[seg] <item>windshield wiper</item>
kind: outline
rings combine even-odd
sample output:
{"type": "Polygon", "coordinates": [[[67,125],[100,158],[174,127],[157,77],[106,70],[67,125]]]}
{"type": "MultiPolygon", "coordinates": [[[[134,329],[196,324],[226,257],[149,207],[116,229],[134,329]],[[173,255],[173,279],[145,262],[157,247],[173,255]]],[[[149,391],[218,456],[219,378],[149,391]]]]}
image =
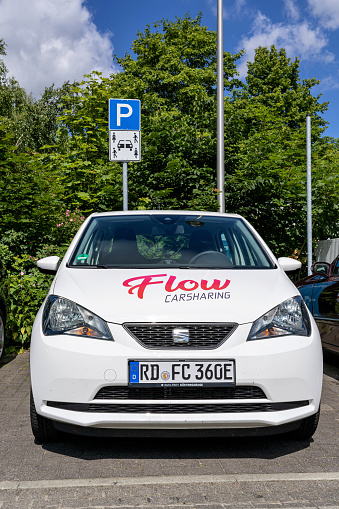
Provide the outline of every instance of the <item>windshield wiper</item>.
{"type": "MultiPolygon", "coordinates": [[[[100,265],[95,265],[94,268],[112,269],[126,269],[135,268],[137,267],[130,265],[132,266],[124,265],[106,265],[98,264],[100,265]]],[[[139,268],[138,266],[137,268],[139,268]]]]}

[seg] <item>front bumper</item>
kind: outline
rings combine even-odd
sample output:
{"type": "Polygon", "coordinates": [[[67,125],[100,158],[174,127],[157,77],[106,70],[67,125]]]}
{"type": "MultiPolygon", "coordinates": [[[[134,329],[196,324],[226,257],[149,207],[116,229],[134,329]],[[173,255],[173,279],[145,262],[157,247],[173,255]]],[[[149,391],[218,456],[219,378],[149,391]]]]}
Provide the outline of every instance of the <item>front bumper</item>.
{"type": "Polygon", "coordinates": [[[311,337],[287,337],[245,342],[252,324],[240,325],[221,347],[211,350],[186,350],[180,349],[148,350],[133,339],[121,325],[109,324],[115,342],[63,335],[45,337],[42,332],[40,311],[33,326],[31,349],[31,377],[33,396],[38,414],[57,422],[72,427],[93,430],[174,430],[248,430],[260,428],[275,428],[297,422],[317,412],[320,403],[322,380],[322,359],[321,344],[317,328],[313,326],[311,337]],[[101,388],[113,386],[127,387],[128,383],[128,361],[132,359],[145,360],[234,359],[236,367],[236,386],[254,386],[262,389],[265,399],[199,399],[165,400],[102,399],[98,402],[96,395],[101,388]],[[217,411],[204,411],[204,405],[216,404],[217,411]],[[235,411],[233,404],[246,405],[248,410],[235,411]],[[179,413],[173,409],[178,405],[182,406],[179,413]],[[96,405],[100,402],[100,410],[96,411],[96,405]],[[137,409],[131,411],[131,404],[137,409]],[[152,411],[157,404],[158,411],[152,411]]]}

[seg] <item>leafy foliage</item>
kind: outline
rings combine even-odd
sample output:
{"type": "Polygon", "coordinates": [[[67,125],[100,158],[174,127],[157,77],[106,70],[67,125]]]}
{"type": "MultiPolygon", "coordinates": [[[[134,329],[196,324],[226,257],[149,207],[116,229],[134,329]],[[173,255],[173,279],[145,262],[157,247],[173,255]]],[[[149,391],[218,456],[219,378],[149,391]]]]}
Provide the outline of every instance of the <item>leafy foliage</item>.
{"type": "Polygon", "coordinates": [[[9,305],[7,320],[7,329],[13,343],[24,348],[29,342],[34,318],[45,298],[51,283],[51,276],[40,273],[36,265],[38,259],[53,255],[58,256],[62,259],[71,241],[84,219],[79,211],[66,210],[61,212],[57,220],[59,220],[50,236],[54,243],[42,245],[33,255],[28,253],[35,251],[33,246],[24,233],[13,230],[6,232],[2,237],[0,245],[0,257],[9,274],[9,305]]]}
{"type": "Polygon", "coordinates": [[[306,112],[312,116],[313,199],[314,237],[320,239],[330,232],[338,234],[338,210],[335,197],[338,192],[338,168],[335,158],[336,150],[329,139],[321,137],[325,123],[319,114],[327,109],[327,103],[320,104],[317,97],[311,96],[311,88],[318,82],[314,80],[305,80],[301,83],[299,79],[299,63],[297,59],[292,63],[286,56],[285,50],[257,48],[253,63],[248,64],[247,84],[227,102],[225,113],[227,126],[226,134],[232,132],[225,152],[226,174],[226,210],[242,214],[253,223],[277,255],[291,255],[295,249],[305,253],[306,241],[306,112]],[[323,207],[322,191],[326,189],[327,208],[323,207]],[[324,156],[333,171],[326,174],[324,156]]]}

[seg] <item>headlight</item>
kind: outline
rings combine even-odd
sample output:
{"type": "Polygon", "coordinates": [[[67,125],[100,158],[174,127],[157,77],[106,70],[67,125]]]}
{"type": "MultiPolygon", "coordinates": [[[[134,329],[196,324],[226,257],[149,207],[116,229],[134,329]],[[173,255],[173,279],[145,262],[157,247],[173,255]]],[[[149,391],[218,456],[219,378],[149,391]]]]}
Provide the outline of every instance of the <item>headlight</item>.
{"type": "Polygon", "coordinates": [[[43,317],[43,331],[45,335],[70,334],[68,335],[85,336],[100,339],[113,340],[107,325],[101,318],[74,302],[62,297],[53,295],[49,296],[45,306],[43,317]]]}
{"type": "Polygon", "coordinates": [[[311,329],[311,325],[305,304],[300,296],[296,296],[288,299],[263,315],[254,322],[248,337],[248,340],[253,340],[270,338],[279,336],[292,335],[297,335],[306,336],[310,335],[311,329]]]}

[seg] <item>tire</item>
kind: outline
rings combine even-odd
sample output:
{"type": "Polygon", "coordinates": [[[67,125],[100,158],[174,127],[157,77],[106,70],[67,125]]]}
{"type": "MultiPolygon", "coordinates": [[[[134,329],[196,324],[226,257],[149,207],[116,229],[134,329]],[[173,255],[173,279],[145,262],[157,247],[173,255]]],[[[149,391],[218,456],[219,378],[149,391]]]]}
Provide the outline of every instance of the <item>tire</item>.
{"type": "Polygon", "coordinates": [[[5,317],[3,312],[0,308],[0,361],[4,353],[5,347],[6,332],[5,329],[5,317]]]}
{"type": "Polygon", "coordinates": [[[38,414],[37,414],[33,397],[32,390],[30,392],[30,414],[31,426],[33,434],[35,438],[38,442],[54,442],[58,440],[60,436],[60,432],[54,428],[52,421],[38,414]]]}
{"type": "Polygon", "coordinates": [[[293,437],[300,440],[307,440],[311,439],[317,428],[319,420],[320,414],[320,406],[318,410],[315,414],[314,414],[302,420],[299,428],[292,432],[293,437]]]}

